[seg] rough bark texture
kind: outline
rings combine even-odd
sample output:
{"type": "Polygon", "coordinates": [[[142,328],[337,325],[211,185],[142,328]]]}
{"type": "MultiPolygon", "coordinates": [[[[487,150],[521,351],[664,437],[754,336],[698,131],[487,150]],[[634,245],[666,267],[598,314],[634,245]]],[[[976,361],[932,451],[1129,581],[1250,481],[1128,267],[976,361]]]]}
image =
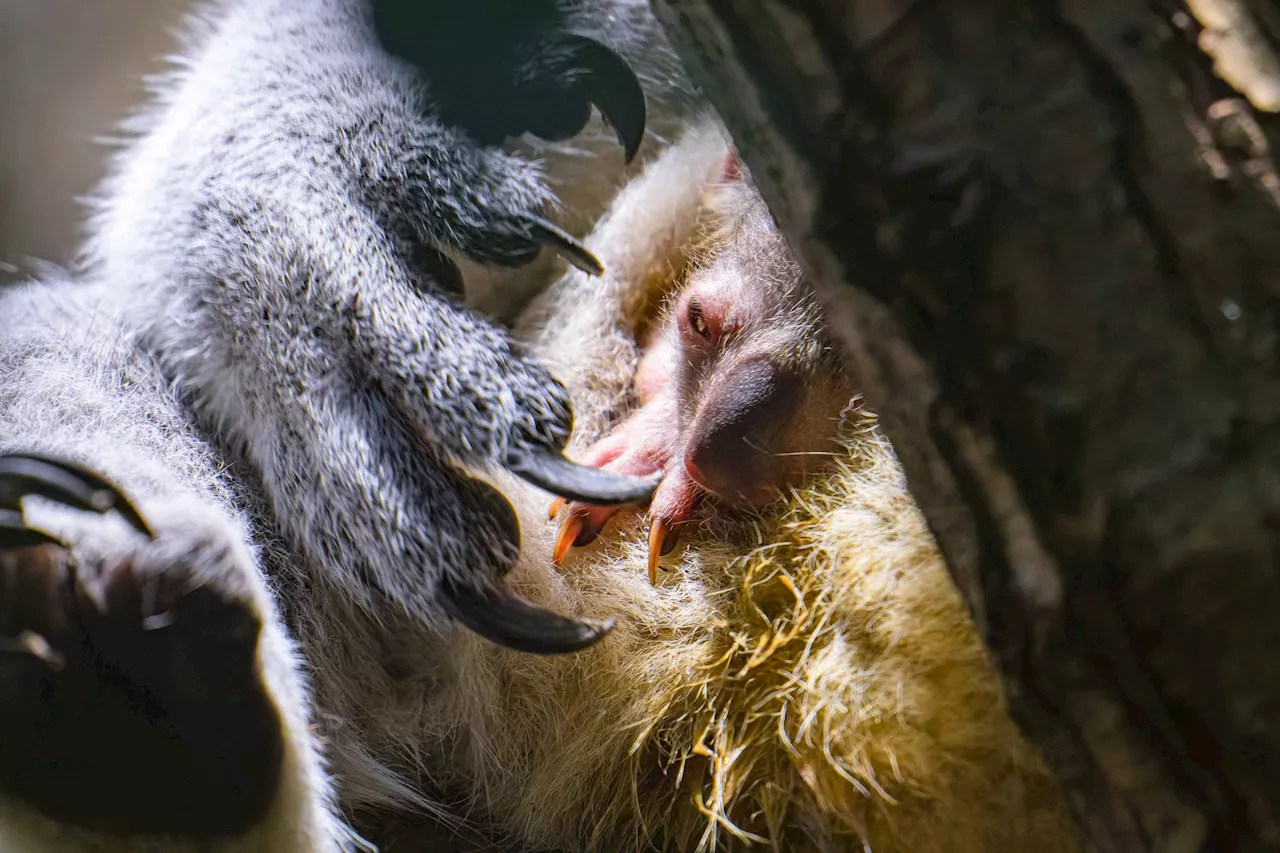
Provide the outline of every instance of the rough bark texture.
{"type": "Polygon", "coordinates": [[[1277,131],[1274,8],[1257,0],[1073,0],[653,0],[693,73],[716,104],[778,219],[830,309],[869,399],[902,457],[912,487],[1005,675],[1015,715],[1057,770],[1092,849],[1103,851],[1280,850],[1280,370],[1280,208],[1268,142],[1277,131]]]}

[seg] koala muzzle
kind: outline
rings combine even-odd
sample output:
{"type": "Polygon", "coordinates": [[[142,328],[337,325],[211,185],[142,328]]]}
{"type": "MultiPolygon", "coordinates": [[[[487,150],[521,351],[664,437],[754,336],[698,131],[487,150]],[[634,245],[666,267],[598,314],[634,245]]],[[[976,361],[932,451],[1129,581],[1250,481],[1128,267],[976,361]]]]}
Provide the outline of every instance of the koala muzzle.
{"type": "Polygon", "coordinates": [[[785,433],[796,412],[804,390],[802,378],[794,373],[780,369],[764,358],[745,362],[716,379],[707,389],[697,412],[684,460],[686,470],[696,483],[727,502],[759,507],[772,502],[780,489],[783,470],[778,458],[779,440],[785,433]]]}

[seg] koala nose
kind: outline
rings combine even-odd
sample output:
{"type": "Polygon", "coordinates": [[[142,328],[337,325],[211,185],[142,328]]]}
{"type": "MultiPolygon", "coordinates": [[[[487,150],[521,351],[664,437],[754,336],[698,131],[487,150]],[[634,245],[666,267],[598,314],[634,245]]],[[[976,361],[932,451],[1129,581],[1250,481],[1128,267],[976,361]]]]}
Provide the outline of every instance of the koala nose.
{"type": "Polygon", "coordinates": [[[686,472],[701,487],[727,501],[762,506],[772,501],[780,490],[783,467],[777,457],[778,441],[795,415],[803,392],[803,381],[798,375],[777,368],[766,359],[745,362],[709,385],[697,412],[684,458],[686,472]]]}

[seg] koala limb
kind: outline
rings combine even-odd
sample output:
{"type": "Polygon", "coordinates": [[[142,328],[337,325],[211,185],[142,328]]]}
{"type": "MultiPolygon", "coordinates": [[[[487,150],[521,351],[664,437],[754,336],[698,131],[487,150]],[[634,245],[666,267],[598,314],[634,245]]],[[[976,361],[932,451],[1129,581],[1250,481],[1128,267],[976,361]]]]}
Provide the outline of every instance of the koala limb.
{"type": "MultiPolygon", "coordinates": [[[[330,755],[368,753],[379,785],[371,802],[389,796],[392,757],[329,723],[333,704],[313,709],[308,680],[284,627],[309,643],[326,606],[350,607],[331,629],[355,635],[358,621],[378,644],[401,636],[415,654],[427,654],[456,623],[520,651],[566,652],[592,644],[610,630],[610,620],[571,620],[521,601],[502,583],[520,548],[520,525],[496,481],[608,504],[640,501],[655,484],[571,465],[563,455],[573,422],[565,390],[536,358],[459,299],[464,263],[508,270],[533,269],[548,246],[586,274],[601,272],[597,257],[561,227],[555,186],[575,212],[584,197],[599,210],[623,180],[586,140],[587,157],[566,144],[550,158],[580,164],[550,179],[536,159],[483,144],[499,113],[518,100],[524,129],[562,140],[593,103],[605,106],[629,160],[648,118],[631,85],[670,78],[673,57],[645,47],[658,31],[618,23],[648,12],[644,3],[538,5],[553,17],[511,36],[510,50],[487,51],[483,31],[468,31],[471,62],[491,62],[497,101],[450,120],[466,79],[394,59],[378,44],[372,21],[379,0],[217,0],[197,16],[176,69],[161,78],[101,188],[74,281],[57,275],[0,296],[0,449],[12,466],[0,485],[0,716],[22,734],[0,746],[0,846],[23,851],[138,851],[165,833],[164,850],[331,852],[357,843],[339,816],[312,727],[322,726],[330,755]],[[149,777],[134,799],[102,770],[127,764],[149,777]],[[607,53],[646,66],[629,77],[607,53]],[[122,520],[131,507],[152,538],[122,520]]],[[[431,802],[414,781],[415,805],[431,802]]],[[[350,770],[340,784],[351,805],[350,770]]]]}
{"type": "Polygon", "coordinates": [[[554,199],[536,164],[477,142],[440,119],[433,105],[450,87],[419,76],[383,52],[374,38],[369,7],[353,0],[237,0],[221,5],[183,67],[164,83],[165,98],[137,125],[144,130],[107,185],[88,255],[87,274],[117,282],[131,329],[199,415],[202,427],[234,446],[258,469],[284,536],[371,612],[389,602],[442,629],[455,616],[493,639],[548,653],[570,651],[604,631],[597,622],[568,629],[562,616],[544,612],[545,643],[530,635],[534,611],[498,593],[519,548],[519,528],[505,499],[470,475],[503,468],[555,494],[582,496],[610,505],[644,499],[656,483],[575,466],[561,454],[573,421],[566,392],[539,363],[512,345],[505,331],[460,304],[440,279],[453,280],[452,257],[499,266],[525,265],[548,243],[588,270],[598,267],[592,255],[544,218],[554,199]],[[480,601],[496,604],[489,618],[480,617],[480,601]]]}
{"type": "Polygon", "coordinates": [[[218,453],[198,437],[152,362],[136,351],[108,287],[53,279],[5,293],[0,309],[0,495],[0,725],[6,733],[0,752],[0,848],[24,851],[116,850],[88,838],[171,835],[176,838],[246,841],[244,849],[284,849],[309,837],[311,853],[337,851],[349,834],[331,810],[329,784],[312,741],[305,682],[264,581],[268,537],[252,545],[244,509],[257,501],[230,477],[218,453]]]}
{"type": "Polygon", "coordinates": [[[470,3],[435,4],[404,0],[377,0],[373,7],[374,29],[381,43],[393,55],[419,68],[430,79],[463,81],[439,89],[435,98],[440,117],[448,125],[464,128],[480,145],[497,145],[528,132],[545,140],[560,141],[577,136],[587,125],[593,104],[615,131],[629,164],[640,149],[646,122],[645,96],[634,69],[615,50],[595,39],[564,29],[569,19],[566,4],[544,0],[486,0],[470,3]],[[476,34],[482,34],[485,50],[475,51],[476,34]]]}

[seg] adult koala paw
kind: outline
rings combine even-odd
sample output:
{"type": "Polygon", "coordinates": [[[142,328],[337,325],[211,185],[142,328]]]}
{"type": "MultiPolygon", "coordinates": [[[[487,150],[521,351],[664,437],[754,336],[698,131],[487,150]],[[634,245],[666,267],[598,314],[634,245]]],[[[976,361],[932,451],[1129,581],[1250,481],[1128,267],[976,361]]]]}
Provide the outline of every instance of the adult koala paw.
{"type": "Polygon", "coordinates": [[[257,649],[262,623],[242,580],[241,549],[202,532],[155,532],[117,489],[92,471],[43,455],[0,455],[0,731],[0,791],[61,823],[117,834],[164,835],[194,838],[236,835],[256,824],[273,800],[284,752],[281,722],[257,671],[257,649]],[[79,510],[102,513],[115,509],[137,532],[137,547],[118,560],[84,560],[56,538],[25,525],[20,502],[26,496],[39,496],[79,510]]]}
{"type": "Polygon", "coordinates": [[[584,129],[594,105],[615,130],[629,163],[640,148],[646,123],[646,100],[636,75],[623,58],[606,44],[573,32],[570,11],[554,0],[477,0],[465,3],[433,3],[420,0],[373,0],[373,18],[376,35],[389,53],[416,66],[427,77],[442,120],[466,130],[481,145],[496,145],[527,132],[548,140],[568,140],[584,129]]]}

